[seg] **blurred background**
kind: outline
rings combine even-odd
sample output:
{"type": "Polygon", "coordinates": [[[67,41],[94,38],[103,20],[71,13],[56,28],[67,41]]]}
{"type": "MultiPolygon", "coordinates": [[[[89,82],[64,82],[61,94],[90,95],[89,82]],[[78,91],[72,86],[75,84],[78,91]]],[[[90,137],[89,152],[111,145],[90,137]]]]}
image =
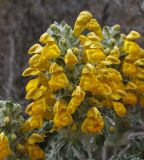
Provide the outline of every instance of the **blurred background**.
{"type": "MultiPolygon", "coordinates": [[[[76,19],[80,11],[85,10],[91,11],[99,21],[102,26],[109,25],[120,24],[123,32],[128,33],[131,29],[138,31],[143,35],[144,29],[144,0],[0,0],[0,99],[8,99],[6,98],[11,97],[16,101],[23,105],[27,102],[24,100],[25,94],[25,90],[24,88],[28,79],[21,76],[23,71],[28,65],[28,57],[27,52],[31,45],[38,42],[40,35],[46,31],[50,24],[56,21],[60,22],[64,19],[69,25],[73,26],[76,19]]],[[[140,43],[144,46],[144,39],[142,39],[140,43]]]]}

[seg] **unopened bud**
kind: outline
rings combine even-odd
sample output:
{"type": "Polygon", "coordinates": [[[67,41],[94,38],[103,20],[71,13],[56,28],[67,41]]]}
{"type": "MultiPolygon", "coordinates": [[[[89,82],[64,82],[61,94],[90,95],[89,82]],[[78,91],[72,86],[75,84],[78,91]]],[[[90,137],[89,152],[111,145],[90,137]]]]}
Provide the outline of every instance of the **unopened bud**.
{"type": "Polygon", "coordinates": [[[121,25],[117,24],[113,26],[113,29],[117,31],[120,31],[120,26],[121,25]]]}
{"type": "Polygon", "coordinates": [[[73,124],[71,128],[71,131],[74,132],[77,130],[77,125],[75,124],[73,124]]]}
{"type": "Polygon", "coordinates": [[[66,46],[67,44],[67,42],[65,38],[62,38],[61,41],[61,45],[66,46]]]}
{"type": "Polygon", "coordinates": [[[12,133],[10,137],[12,139],[10,140],[15,140],[17,137],[15,133],[12,133]]]}
{"type": "Polygon", "coordinates": [[[72,49],[72,50],[75,55],[78,56],[79,54],[79,49],[75,47],[72,49]]]}
{"type": "Polygon", "coordinates": [[[9,124],[10,122],[10,118],[9,117],[5,117],[4,120],[5,125],[9,124]]]}
{"type": "Polygon", "coordinates": [[[104,48],[104,53],[107,54],[111,53],[110,52],[110,48],[106,48],[105,50],[104,48]]]}
{"type": "Polygon", "coordinates": [[[109,129],[110,133],[112,133],[116,132],[116,127],[112,126],[111,125],[109,129]]]}
{"type": "Polygon", "coordinates": [[[59,28],[55,25],[57,24],[53,24],[50,26],[51,30],[52,30],[56,32],[60,32],[59,28]]]}
{"type": "Polygon", "coordinates": [[[119,35],[123,38],[126,38],[126,35],[125,34],[121,34],[119,35]]]}
{"type": "Polygon", "coordinates": [[[71,83],[68,85],[68,91],[71,92],[73,91],[73,87],[71,83]]]}
{"type": "Polygon", "coordinates": [[[24,150],[24,146],[22,144],[18,144],[16,147],[16,148],[18,151],[23,152],[24,150]]]}
{"type": "Polygon", "coordinates": [[[114,45],[115,43],[115,39],[111,38],[113,39],[111,39],[108,41],[108,45],[114,45]]]}

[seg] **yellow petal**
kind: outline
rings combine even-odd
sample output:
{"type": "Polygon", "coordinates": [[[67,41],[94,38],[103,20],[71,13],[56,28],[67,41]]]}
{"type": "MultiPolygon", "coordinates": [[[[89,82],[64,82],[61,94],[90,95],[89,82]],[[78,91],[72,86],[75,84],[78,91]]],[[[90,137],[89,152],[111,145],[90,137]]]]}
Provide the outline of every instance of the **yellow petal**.
{"type": "Polygon", "coordinates": [[[131,31],[126,37],[126,39],[131,41],[141,38],[141,37],[140,33],[139,33],[135,31],[131,31]]]}
{"type": "Polygon", "coordinates": [[[45,158],[45,154],[43,150],[37,145],[33,144],[34,145],[30,144],[26,144],[28,145],[25,145],[25,149],[26,148],[28,153],[31,160],[38,160],[39,159],[40,160],[44,160],[45,158]]]}
{"type": "Polygon", "coordinates": [[[94,74],[96,72],[94,66],[92,64],[88,63],[83,67],[82,72],[82,74],[94,74]]]}
{"type": "Polygon", "coordinates": [[[137,85],[134,83],[129,81],[126,85],[125,88],[127,90],[136,90],[137,89],[137,85]]]}
{"type": "Polygon", "coordinates": [[[26,69],[25,69],[23,73],[22,72],[22,76],[26,77],[27,76],[35,76],[40,74],[40,70],[36,68],[32,68],[30,67],[26,69]]]}
{"type": "Polygon", "coordinates": [[[30,144],[34,144],[37,143],[44,142],[44,137],[42,135],[35,133],[34,133],[28,138],[27,142],[30,144]]]}
{"type": "Polygon", "coordinates": [[[104,60],[105,56],[105,55],[102,51],[101,49],[86,49],[85,54],[86,52],[88,62],[94,63],[97,62],[104,60]]]}
{"type": "Polygon", "coordinates": [[[70,113],[66,110],[62,110],[62,111],[55,113],[54,119],[53,122],[54,120],[54,125],[58,128],[62,128],[67,126],[71,124],[73,121],[73,120],[70,113]]]}
{"type": "Polygon", "coordinates": [[[124,105],[122,103],[115,101],[113,101],[113,105],[114,109],[116,112],[118,116],[123,117],[124,117],[126,113],[126,109],[124,105]]]}
{"type": "Polygon", "coordinates": [[[28,120],[30,124],[30,129],[42,128],[43,124],[43,119],[42,115],[37,115],[39,116],[34,116],[29,119],[28,120]]]}
{"type": "Polygon", "coordinates": [[[77,107],[81,104],[84,99],[85,95],[85,93],[81,88],[80,86],[76,86],[78,87],[73,91],[72,95],[72,99],[70,101],[68,105],[67,110],[72,114],[75,112],[77,107]]]}
{"type": "Polygon", "coordinates": [[[101,117],[101,115],[99,111],[96,107],[94,107],[90,109],[87,113],[87,117],[92,118],[97,118],[101,117]]]}
{"type": "Polygon", "coordinates": [[[64,71],[64,70],[61,66],[54,62],[54,63],[51,64],[49,71],[49,73],[53,74],[54,73],[59,73],[64,71]]]}
{"type": "Polygon", "coordinates": [[[52,75],[51,78],[48,83],[51,90],[52,89],[54,91],[64,88],[68,87],[69,83],[69,82],[65,74],[63,73],[56,73],[52,75]]]}
{"type": "Polygon", "coordinates": [[[128,95],[122,98],[124,104],[126,104],[134,106],[137,104],[137,97],[134,93],[130,92],[129,92],[126,94],[128,95]]]}
{"type": "Polygon", "coordinates": [[[54,43],[54,39],[46,32],[43,34],[42,34],[39,40],[41,43],[48,44],[46,43],[53,44],[54,43]]]}
{"type": "Polygon", "coordinates": [[[41,53],[43,49],[43,48],[40,44],[36,44],[34,45],[29,49],[28,54],[32,54],[41,53]]]}
{"type": "Polygon", "coordinates": [[[71,49],[68,49],[66,54],[64,58],[65,64],[69,67],[67,68],[72,69],[74,65],[78,63],[78,59],[77,58],[71,49]]]}
{"type": "Polygon", "coordinates": [[[7,156],[11,155],[11,150],[9,145],[9,141],[7,137],[8,136],[4,136],[6,135],[2,132],[0,134],[0,159],[2,160],[6,158],[7,156]]]}
{"type": "Polygon", "coordinates": [[[124,61],[122,67],[122,71],[125,75],[134,77],[134,75],[135,77],[137,73],[137,69],[135,65],[136,64],[130,63],[128,63],[124,61]]]}
{"type": "Polygon", "coordinates": [[[96,19],[92,18],[87,25],[87,29],[93,31],[95,33],[96,33],[97,36],[102,39],[103,37],[102,30],[100,26],[100,25],[96,19]]]}
{"type": "Polygon", "coordinates": [[[66,110],[67,109],[67,105],[65,101],[63,100],[59,100],[55,103],[54,108],[54,112],[59,112],[63,110],[66,110]]]}
{"type": "Polygon", "coordinates": [[[36,89],[31,89],[27,92],[26,97],[27,100],[34,99],[32,100],[36,100],[43,96],[46,91],[47,87],[43,86],[41,86],[41,87],[35,90],[36,89]]]}
{"type": "Polygon", "coordinates": [[[137,91],[141,93],[144,93],[144,81],[138,80],[135,81],[135,82],[137,86],[137,91]]]}
{"type": "Polygon", "coordinates": [[[134,62],[136,63],[133,63],[137,66],[144,66],[144,58],[140,59],[134,62]]]}
{"type": "Polygon", "coordinates": [[[75,36],[79,36],[81,33],[86,27],[87,23],[91,20],[92,16],[92,14],[90,12],[86,11],[82,11],[79,15],[75,23],[74,28],[74,34],[75,36]]]}
{"type": "Polygon", "coordinates": [[[119,48],[117,46],[113,46],[115,47],[110,51],[110,55],[118,58],[119,56],[119,48]]]}
{"type": "Polygon", "coordinates": [[[114,100],[119,100],[121,98],[127,96],[127,93],[125,91],[118,89],[115,91],[114,90],[114,94],[113,92],[111,96],[114,100]]]}
{"type": "Polygon", "coordinates": [[[29,60],[29,65],[32,67],[38,67],[38,66],[40,63],[40,57],[42,57],[38,54],[36,54],[32,56],[29,60]]]}
{"type": "Polygon", "coordinates": [[[52,44],[54,45],[46,45],[43,49],[41,56],[42,56],[42,59],[55,59],[59,57],[61,53],[60,49],[59,48],[56,44],[52,44]]]}
{"type": "Polygon", "coordinates": [[[106,57],[104,63],[107,65],[116,64],[120,64],[120,60],[116,57],[110,55],[106,57]]]}
{"type": "Polygon", "coordinates": [[[104,122],[102,118],[97,119],[91,118],[86,118],[82,124],[81,129],[82,132],[87,133],[94,133],[92,134],[97,133],[101,133],[104,126],[104,122]]]}
{"type": "Polygon", "coordinates": [[[26,90],[27,92],[32,89],[34,90],[38,88],[39,84],[39,78],[36,78],[31,80],[27,83],[26,88],[26,90]]]}

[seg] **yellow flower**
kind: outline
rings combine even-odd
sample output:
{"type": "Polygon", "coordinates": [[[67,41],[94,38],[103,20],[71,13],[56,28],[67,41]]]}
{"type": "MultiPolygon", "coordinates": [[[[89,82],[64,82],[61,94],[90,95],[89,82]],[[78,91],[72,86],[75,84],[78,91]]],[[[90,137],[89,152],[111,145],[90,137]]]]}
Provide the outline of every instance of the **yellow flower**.
{"type": "Polygon", "coordinates": [[[41,71],[48,71],[50,66],[50,62],[48,60],[42,59],[41,55],[37,54],[33,55],[29,60],[29,63],[30,67],[39,69],[41,71]]]}
{"type": "Polygon", "coordinates": [[[117,46],[113,46],[115,47],[110,51],[110,55],[115,57],[118,58],[119,56],[119,48],[117,46]]]}
{"type": "Polygon", "coordinates": [[[66,88],[69,84],[69,82],[64,72],[62,71],[64,71],[63,68],[56,63],[52,63],[50,67],[49,73],[50,73],[52,74],[50,79],[48,83],[48,84],[51,90],[52,89],[54,91],[64,88],[66,88]]]}
{"type": "Polygon", "coordinates": [[[26,121],[22,129],[23,132],[26,132],[37,128],[41,128],[43,125],[43,116],[41,115],[36,115],[38,116],[33,116],[27,120],[26,121]]]}
{"type": "Polygon", "coordinates": [[[49,71],[50,74],[59,73],[61,73],[65,70],[63,68],[56,63],[55,62],[51,64],[49,71]]]}
{"type": "Polygon", "coordinates": [[[63,73],[58,73],[52,74],[52,75],[48,83],[51,90],[52,89],[54,91],[56,91],[60,89],[65,88],[68,86],[69,82],[65,74],[66,73],[61,72],[63,73]]]}
{"type": "Polygon", "coordinates": [[[9,142],[7,136],[5,136],[5,135],[2,131],[0,134],[0,159],[3,160],[8,156],[11,155],[11,150],[9,144],[9,142]]]}
{"type": "Polygon", "coordinates": [[[144,93],[144,81],[138,80],[135,81],[135,82],[137,86],[137,91],[140,93],[144,93]]]}
{"type": "Polygon", "coordinates": [[[125,39],[124,46],[124,51],[127,53],[135,56],[139,54],[140,50],[140,46],[135,42],[130,41],[126,40],[125,39]]]}
{"type": "Polygon", "coordinates": [[[114,109],[118,116],[123,117],[124,117],[126,113],[126,109],[124,105],[122,103],[115,101],[112,102],[113,104],[114,109]]]}
{"type": "Polygon", "coordinates": [[[114,90],[111,96],[112,99],[117,100],[118,100],[127,96],[127,93],[125,91],[120,89],[115,89],[117,90],[114,90]]]}
{"type": "Polygon", "coordinates": [[[100,113],[97,109],[98,108],[94,107],[90,109],[87,114],[87,117],[84,121],[81,127],[82,132],[93,133],[101,133],[104,126],[104,122],[100,113]]]}
{"type": "Polygon", "coordinates": [[[40,70],[36,68],[32,68],[30,67],[26,69],[25,69],[23,73],[22,72],[22,76],[26,77],[27,76],[35,76],[40,74],[40,70]]]}
{"type": "Polygon", "coordinates": [[[43,150],[37,145],[33,144],[35,145],[26,144],[28,145],[25,145],[25,147],[27,151],[27,153],[28,153],[31,160],[40,160],[38,159],[43,160],[45,159],[45,154],[43,150]]]}
{"type": "Polygon", "coordinates": [[[53,38],[46,32],[43,34],[42,34],[39,40],[41,43],[48,44],[46,43],[50,44],[54,44],[55,42],[53,38]]]}
{"type": "Polygon", "coordinates": [[[137,96],[132,92],[127,92],[127,96],[123,97],[122,99],[124,104],[126,104],[134,106],[137,104],[137,96]]]}
{"type": "Polygon", "coordinates": [[[47,44],[43,49],[41,54],[41,58],[44,59],[49,59],[47,60],[52,59],[58,58],[61,54],[61,52],[59,48],[56,44],[56,43],[52,44],[47,44]]]}
{"type": "Polygon", "coordinates": [[[44,141],[44,137],[39,134],[35,133],[33,133],[27,140],[26,144],[24,145],[26,153],[28,153],[29,156],[31,160],[39,160],[37,159],[43,160],[45,159],[45,155],[44,151],[35,143],[39,143],[44,141]]]}
{"type": "Polygon", "coordinates": [[[65,101],[63,100],[59,100],[55,103],[54,108],[54,114],[55,112],[53,123],[54,121],[54,126],[58,128],[59,129],[67,126],[71,124],[73,120],[71,115],[67,110],[67,105],[65,101]]]}
{"type": "Polygon", "coordinates": [[[39,85],[40,81],[39,82],[39,78],[36,78],[31,80],[27,83],[26,88],[26,90],[27,92],[32,89],[33,90],[37,89],[39,85]]]}
{"type": "Polygon", "coordinates": [[[85,92],[79,87],[81,86],[77,86],[75,90],[74,90],[72,94],[72,98],[69,103],[68,106],[67,110],[71,113],[71,114],[75,112],[77,107],[83,102],[85,96],[85,92]]]}
{"type": "Polygon", "coordinates": [[[134,64],[137,66],[144,66],[144,58],[142,58],[136,61],[135,62],[134,64]]]}
{"type": "Polygon", "coordinates": [[[99,85],[99,81],[96,79],[95,75],[90,75],[92,74],[86,75],[88,74],[84,74],[81,76],[80,83],[81,84],[79,84],[81,88],[85,91],[89,91],[94,94],[96,90],[99,85]]]}
{"type": "Polygon", "coordinates": [[[94,93],[96,95],[103,96],[107,96],[112,94],[112,90],[110,86],[108,84],[104,83],[99,83],[98,87],[97,88],[94,93]]]}
{"type": "Polygon", "coordinates": [[[85,29],[87,25],[90,21],[92,17],[93,17],[91,13],[87,11],[82,11],[79,15],[75,23],[74,28],[74,34],[75,36],[79,36],[84,29],[85,29]]]}
{"type": "Polygon", "coordinates": [[[27,141],[29,144],[33,144],[37,143],[44,142],[44,137],[42,135],[35,133],[34,133],[29,137],[28,137],[27,141]]]}
{"type": "Polygon", "coordinates": [[[38,54],[36,53],[40,54],[42,52],[43,48],[40,44],[36,44],[34,45],[29,49],[28,54],[38,54]]]}
{"type": "Polygon", "coordinates": [[[138,32],[134,31],[131,31],[126,37],[126,39],[131,41],[141,38],[141,36],[138,32]]]}
{"type": "Polygon", "coordinates": [[[33,102],[27,106],[26,111],[26,113],[30,115],[31,116],[35,116],[40,114],[43,115],[47,108],[47,107],[46,103],[42,102],[45,101],[43,99],[41,100],[41,99],[35,102],[33,102]]]}
{"type": "Polygon", "coordinates": [[[137,69],[135,65],[136,64],[130,63],[126,63],[128,62],[124,61],[122,67],[122,72],[127,76],[135,77],[137,73],[137,69]]]}
{"type": "Polygon", "coordinates": [[[26,99],[30,100],[31,99],[36,100],[43,96],[47,90],[47,87],[43,86],[40,86],[40,87],[36,89],[32,89],[28,90],[27,94],[26,95],[26,99]]]}
{"type": "Polygon", "coordinates": [[[86,49],[85,53],[87,57],[88,62],[94,63],[100,61],[104,60],[105,56],[105,55],[102,51],[101,49],[86,49]]]}
{"type": "Polygon", "coordinates": [[[97,20],[93,18],[92,18],[88,24],[87,25],[87,29],[93,31],[101,40],[103,37],[102,30],[97,20]]]}
{"type": "Polygon", "coordinates": [[[54,106],[54,111],[53,109],[54,113],[55,113],[63,111],[61,110],[66,110],[67,108],[67,103],[63,100],[60,100],[56,101],[56,102],[54,106]]]}
{"type": "Polygon", "coordinates": [[[82,77],[81,75],[79,86],[83,89],[81,90],[88,91],[89,91],[94,94],[96,90],[99,85],[99,82],[95,75],[96,70],[95,69],[91,64],[88,63],[83,67],[82,72],[82,77]]]}
{"type": "Polygon", "coordinates": [[[67,126],[71,124],[73,120],[70,113],[66,110],[61,110],[63,111],[57,112],[55,114],[54,118],[53,122],[54,120],[54,124],[58,129],[59,127],[59,129],[67,126]]]}
{"type": "Polygon", "coordinates": [[[74,53],[73,53],[71,49],[68,49],[66,54],[64,58],[65,63],[71,71],[72,68],[73,70],[73,66],[78,63],[78,60],[74,53]]]}
{"type": "Polygon", "coordinates": [[[118,64],[120,64],[120,60],[116,57],[114,56],[108,55],[105,59],[104,63],[107,65],[118,64]]]}
{"type": "Polygon", "coordinates": [[[137,85],[133,82],[130,81],[126,84],[125,89],[128,90],[136,90],[137,89],[137,85]]]}

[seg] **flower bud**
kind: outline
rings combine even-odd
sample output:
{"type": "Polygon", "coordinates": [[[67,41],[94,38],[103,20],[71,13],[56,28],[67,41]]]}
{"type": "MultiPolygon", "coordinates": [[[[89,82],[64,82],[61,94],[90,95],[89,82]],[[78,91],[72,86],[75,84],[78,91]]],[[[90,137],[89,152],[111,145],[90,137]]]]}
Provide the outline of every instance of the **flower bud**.
{"type": "Polygon", "coordinates": [[[119,32],[120,32],[120,26],[121,25],[117,24],[113,26],[113,29],[119,32]]]}
{"type": "Polygon", "coordinates": [[[24,150],[24,146],[22,144],[18,144],[16,147],[16,148],[19,152],[23,152],[24,150]]]}
{"type": "Polygon", "coordinates": [[[111,125],[109,129],[110,134],[111,133],[115,133],[116,131],[116,127],[115,127],[111,125]]]}
{"type": "Polygon", "coordinates": [[[73,53],[77,56],[79,55],[79,49],[76,47],[72,49],[73,53]]]}
{"type": "Polygon", "coordinates": [[[5,117],[4,120],[4,124],[6,125],[10,123],[10,118],[9,117],[5,117]]]}
{"type": "Polygon", "coordinates": [[[61,39],[61,44],[62,46],[66,46],[67,44],[67,40],[64,38],[61,39]]]}
{"type": "Polygon", "coordinates": [[[60,32],[59,28],[55,25],[57,24],[53,24],[50,26],[51,30],[52,30],[56,32],[60,32]]]}
{"type": "Polygon", "coordinates": [[[78,63],[78,60],[74,53],[73,53],[71,49],[68,49],[66,55],[65,56],[65,60],[64,58],[65,63],[68,67],[69,69],[73,69],[73,66],[78,63]]]}
{"type": "Polygon", "coordinates": [[[17,137],[15,133],[12,133],[10,136],[10,138],[11,140],[15,140],[17,137]]]}

